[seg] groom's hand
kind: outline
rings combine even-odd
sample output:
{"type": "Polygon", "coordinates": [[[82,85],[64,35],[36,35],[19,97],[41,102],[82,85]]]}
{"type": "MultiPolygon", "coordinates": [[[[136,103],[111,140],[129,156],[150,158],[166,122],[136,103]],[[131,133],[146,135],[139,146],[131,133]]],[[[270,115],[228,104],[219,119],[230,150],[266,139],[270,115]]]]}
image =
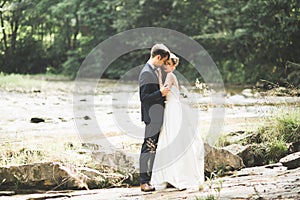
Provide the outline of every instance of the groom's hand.
{"type": "Polygon", "coordinates": [[[160,90],[162,94],[162,96],[166,96],[169,91],[169,89],[168,85],[165,85],[161,87],[160,90]]]}

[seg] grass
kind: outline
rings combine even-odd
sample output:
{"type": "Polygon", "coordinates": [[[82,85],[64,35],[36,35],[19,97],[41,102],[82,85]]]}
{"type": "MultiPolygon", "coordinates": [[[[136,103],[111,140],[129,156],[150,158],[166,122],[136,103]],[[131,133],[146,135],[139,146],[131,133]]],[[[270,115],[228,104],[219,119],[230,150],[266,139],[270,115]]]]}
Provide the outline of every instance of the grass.
{"type": "Polygon", "coordinates": [[[300,125],[300,110],[296,108],[297,109],[291,110],[281,111],[277,114],[267,120],[267,125],[265,125],[259,128],[257,137],[260,137],[257,139],[263,142],[273,143],[277,141],[283,141],[287,143],[294,142],[300,138],[299,132],[296,131],[297,129],[300,125]]]}
{"type": "Polygon", "coordinates": [[[195,200],[217,200],[217,199],[214,195],[210,194],[210,195],[205,196],[207,197],[195,197],[195,200]]]}
{"type": "Polygon", "coordinates": [[[0,88],[2,88],[6,90],[12,90],[16,91],[21,90],[38,90],[46,84],[46,81],[57,80],[69,80],[69,79],[61,75],[47,74],[27,75],[15,74],[11,74],[7,75],[1,72],[0,73],[0,88]]]}
{"type": "Polygon", "coordinates": [[[279,114],[270,119],[268,125],[261,127],[258,131],[259,137],[261,138],[261,142],[266,146],[266,153],[265,157],[269,164],[271,163],[278,162],[280,159],[288,154],[289,143],[295,142],[300,139],[300,132],[297,130],[300,125],[300,113],[299,108],[291,111],[283,111],[279,114]]]}
{"type": "Polygon", "coordinates": [[[292,109],[280,110],[272,116],[264,119],[265,123],[255,131],[249,133],[245,133],[244,137],[238,141],[234,142],[230,141],[230,135],[224,135],[220,137],[218,142],[219,146],[225,146],[229,145],[233,143],[238,143],[242,145],[257,145],[257,148],[254,154],[261,158],[265,162],[262,164],[269,164],[277,162],[283,157],[289,153],[288,150],[290,143],[298,141],[300,138],[300,109],[298,108],[292,109]]]}
{"type": "MultiPolygon", "coordinates": [[[[59,138],[52,139],[46,138],[42,140],[36,141],[32,138],[27,136],[22,139],[22,142],[10,141],[3,139],[5,142],[0,143],[0,166],[15,165],[36,163],[45,162],[61,162],[71,164],[77,166],[92,166],[94,165],[91,154],[87,150],[83,153],[79,154],[81,148],[83,149],[79,139],[74,137],[69,139],[59,138]],[[68,141],[72,140],[72,146],[68,145],[68,141]]],[[[6,137],[3,134],[2,137],[6,137]]]]}
{"type": "Polygon", "coordinates": [[[5,75],[2,73],[0,73],[0,87],[8,90],[22,88],[29,89],[33,88],[37,88],[41,83],[41,81],[39,80],[31,79],[30,76],[26,75],[13,74],[9,75],[5,75]]]}
{"type": "Polygon", "coordinates": [[[199,191],[203,191],[206,185],[210,188],[208,189],[213,189],[213,191],[206,195],[207,196],[201,197],[195,197],[195,200],[216,200],[220,199],[221,189],[222,191],[223,185],[223,181],[221,180],[216,180],[215,181],[216,177],[210,176],[211,177],[207,177],[207,181],[205,182],[205,186],[204,184],[199,187],[199,191]]]}

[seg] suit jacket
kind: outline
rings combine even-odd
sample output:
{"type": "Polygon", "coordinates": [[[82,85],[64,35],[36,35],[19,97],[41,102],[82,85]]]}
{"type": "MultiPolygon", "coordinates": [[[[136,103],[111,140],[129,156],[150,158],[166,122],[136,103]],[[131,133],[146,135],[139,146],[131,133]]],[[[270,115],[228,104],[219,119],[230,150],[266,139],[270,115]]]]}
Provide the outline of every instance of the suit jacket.
{"type": "Polygon", "coordinates": [[[158,123],[162,123],[163,121],[164,107],[165,105],[164,100],[165,102],[165,97],[163,97],[160,91],[158,79],[154,69],[152,68],[150,64],[146,63],[139,75],[139,90],[141,105],[141,110],[142,120],[146,123],[151,123],[149,122],[158,123]]]}

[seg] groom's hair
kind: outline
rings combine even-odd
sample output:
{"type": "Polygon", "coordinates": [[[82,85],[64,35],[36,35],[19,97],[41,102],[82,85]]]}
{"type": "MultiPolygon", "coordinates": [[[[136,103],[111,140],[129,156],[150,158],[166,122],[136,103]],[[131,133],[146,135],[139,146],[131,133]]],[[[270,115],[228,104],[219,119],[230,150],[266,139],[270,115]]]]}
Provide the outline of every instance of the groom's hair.
{"type": "Polygon", "coordinates": [[[167,58],[168,60],[170,56],[170,52],[168,48],[163,44],[155,44],[151,49],[151,57],[156,57],[154,56],[160,55],[161,57],[162,58],[168,57],[167,58]]]}

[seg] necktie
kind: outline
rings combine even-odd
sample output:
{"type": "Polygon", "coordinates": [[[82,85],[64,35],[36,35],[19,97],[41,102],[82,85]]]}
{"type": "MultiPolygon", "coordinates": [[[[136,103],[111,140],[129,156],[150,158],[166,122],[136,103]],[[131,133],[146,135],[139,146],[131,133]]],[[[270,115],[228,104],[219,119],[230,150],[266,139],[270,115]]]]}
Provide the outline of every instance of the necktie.
{"type": "Polygon", "coordinates": [[[158,74],[158,78],[160,89],[163,85],[162,80],[162,73],[160,68],[157,69],[158,74]]]}

